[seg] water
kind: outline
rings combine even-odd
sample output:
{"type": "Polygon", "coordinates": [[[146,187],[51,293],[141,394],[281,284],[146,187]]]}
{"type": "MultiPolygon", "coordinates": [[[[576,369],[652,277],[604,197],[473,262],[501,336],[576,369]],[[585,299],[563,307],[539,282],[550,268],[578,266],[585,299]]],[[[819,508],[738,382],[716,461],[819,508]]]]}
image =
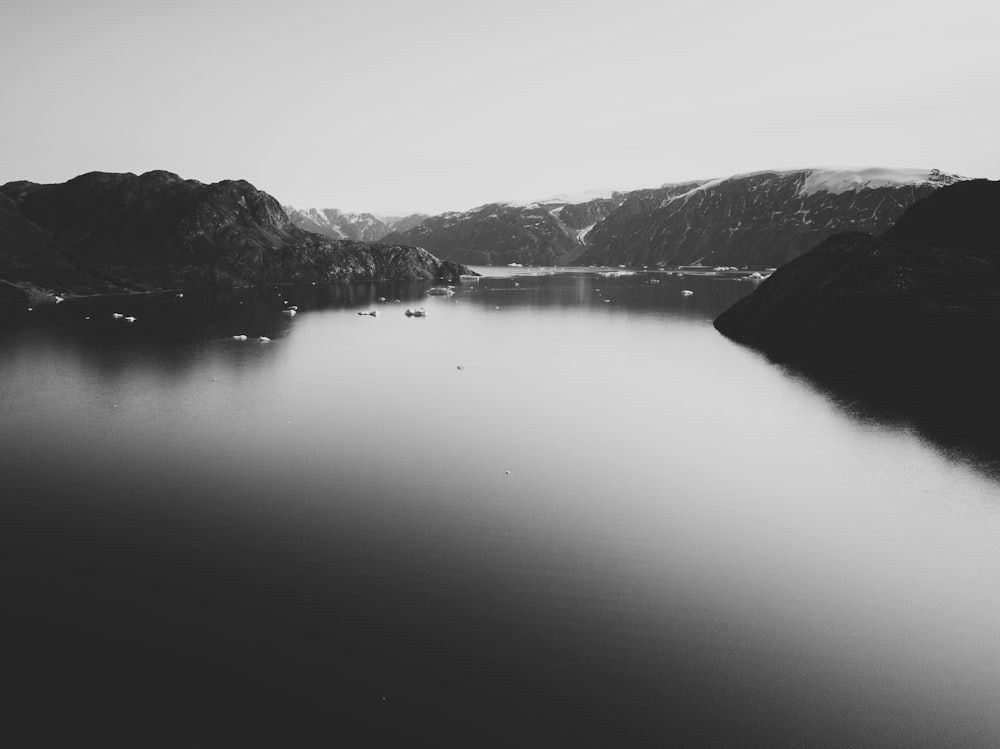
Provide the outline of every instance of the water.
{"type": "Polygon", "coordinates": [[[463,285],[453,297],[425,297],[415,284],[358,285],[84,300],[9,315],[0,329],[0,456],[6,657],[3,680],[14,725],[40,745],[85,735],[124,745],[787,746],[994,746],[1000,743],[1000,485],[968,459],[946,454],[911,429],[866,418],[713,331],[710,319],[749,289],[748,284],[701,278],[600,277],[590,273],[517,276],[503,274],[463,285]],[[238,333],[272,337],[271,343],[231,340],[238,333]],[[405,318],[407,306],[425,306],[427,318],[405,318]],[[111,319],[112,311],[137,316],[134,325],[111,319]],[[285,302],[300,307],[294,318],[281,314],[285,302]]]}

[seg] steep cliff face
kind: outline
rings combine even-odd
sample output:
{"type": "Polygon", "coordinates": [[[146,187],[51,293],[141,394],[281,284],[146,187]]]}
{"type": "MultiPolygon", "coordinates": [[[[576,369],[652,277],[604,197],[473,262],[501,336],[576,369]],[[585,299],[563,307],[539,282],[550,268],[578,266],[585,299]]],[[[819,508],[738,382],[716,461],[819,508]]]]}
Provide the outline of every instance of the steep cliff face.
{"type": "Polygon", "coordinates": [[[530,203],[490,203],[465,212],[448,213],[426,219],[414,228],[389,235],[387,240],[422,246],[439,255],[465,263],[485,265],[500,265],[515,262],[527,265],[569,264],[583,252],[586,246],[586,236],[596,223],[608,216],[621,203],[621,193],[575,203],[562,198],[530,203]]]}
{"type": "Polygon", "coordinates": [[[987,439],[1000,450],[996,421],[1000,414],[1000,362],[993,343],[1000,325],[1000,182],[977,180],[948,186],[911,206],[890,229],[878,237],[858,232],[835,236],[777,271],[755,291],[718,317],[715,324],[719,331],[838,388],[977,440],[987,439]]]}
{"type": "Polygon", "coordinates": [[[295,227],[274,198],[245,181],[225,181],[207,185],[159,170],[141,175],[92,173],[52,186],[17,181],[0,187],[0,280],[11,286],[38,286],[62,293],[90,293],[127,289],[154,289],[190,285],[247,284],[373,278],[451,277],[465,271],[413,248],[334,241],[295,227]]]}
{"type": "Polygon", "coordinates": [[[761,267],[781,266],[833,234],[848,231],[882,232],[914,202],[962,178],[932,170],[869,170],[854,171],[810,170],[759,173],[630,193],[621,207],[594,228],[587,238],[588,250],[579,258],[579,264],[676,265],[698,264],[761,267]]]}

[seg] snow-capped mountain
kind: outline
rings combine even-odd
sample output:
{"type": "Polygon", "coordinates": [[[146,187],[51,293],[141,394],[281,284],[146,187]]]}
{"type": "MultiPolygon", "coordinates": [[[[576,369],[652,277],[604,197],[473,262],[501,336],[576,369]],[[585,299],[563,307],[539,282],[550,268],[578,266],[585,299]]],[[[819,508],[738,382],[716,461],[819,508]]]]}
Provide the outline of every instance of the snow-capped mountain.
{"type": "Polygon", "coordinates": [[[396,231],[385,240],[402,244],[414,244],[452,258],[464,258],[467,264],[496,265],[514,262],[533,265],[570,264],[587,248],[586,237],[596,224],[610,215],[622,202],[625,194],[611,191],[596,191],[579,196],[558,196],[535,202],[490,203],[464,212],[452,212],[430,217],[408,231],[396,231]]]}
{"type": "Polygon", "coordinates": [[[381,216],[368,212],[357,213],[345,212],[335,209],[298,209],[291,206],[283,206],[292,223],[303,229],[328,236],[335,239],[346,239],[368,242],[377,242],[393,231],[410,229],[427,217],[423,214],[395,215],[381,216]]]}
{"type": "Polygon", "coordinates": [[[848,231],[878,233],[886,230],[910,205],[941,187],[965,179],[936,170],[862,168],[765,171],[716,179],[685,182],[626,192],[600,190],[574,195],[560,195],[533,202],[496,202],[462,212],[450,212],[435,216],[379,217],[369,213],[351,214],[329,209],[323,211],[286,209],[295,225],[333,237],[418,245],[439,256],[467,264],[500,265],[515,262],[530,265],[680,265],[695,264],[762,267],[778,266],[800,255],[833,234],[848,231]]]}
{"type": "Polygon", "coordinates": [[[696,264],[763,267],[778,266],[798,256],[833,234],[848,231],[879,233],[888,229],[907,207],[941,187],[965,179],[936,170],[840,169],[810,169],[778,172],[760,172],[694,183],[679,190],[677,185],[629,193],[621,207],[594,228],[587,237],[588,248],[578,261],[582,264],[673,265],[696,264]]]}

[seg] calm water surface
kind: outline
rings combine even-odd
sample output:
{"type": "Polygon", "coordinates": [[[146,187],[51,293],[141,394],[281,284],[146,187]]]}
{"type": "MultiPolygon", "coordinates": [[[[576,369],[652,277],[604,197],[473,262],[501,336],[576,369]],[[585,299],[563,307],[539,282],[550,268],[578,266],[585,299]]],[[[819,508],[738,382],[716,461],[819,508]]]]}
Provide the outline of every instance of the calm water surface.
{"type": "Polygon", "coordinates": [[[2,681],[24,745],[85,737],[132,745],[347,745],[977,747],[1000,746],[1000,485],[968,460],[944,454],[911,430],[854,415],[825,394],[715,333],[710,319],[750,289],[738,282],[574,273],[515,277],[505,272],[461,285],[454,297],[424,297],[422,285],[382,284],[94,299],[9,314],[0,327],[0,453],[6,656],[2,681]],[[426,306],[424,319],[404,317],[406,306],[426,306]],[[137,316],[134,325],[111,319],[113,311],[137,316]],[[285,302],[300,307],[294,318],[281,314],[285,302]]]}

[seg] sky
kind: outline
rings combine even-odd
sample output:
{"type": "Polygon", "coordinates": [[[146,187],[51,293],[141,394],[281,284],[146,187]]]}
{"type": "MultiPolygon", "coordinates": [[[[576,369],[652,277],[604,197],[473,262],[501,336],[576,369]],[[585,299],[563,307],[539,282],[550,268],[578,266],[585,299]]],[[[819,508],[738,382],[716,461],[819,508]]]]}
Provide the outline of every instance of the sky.
{"type": "Polygon", "coordinates": [[[6,0],[0,10],[0,91],[0,181],[60,182],[87,171],[136,172],[162,168],[202,182],[244,178],[285,204],[392,213],[462,210],[497,200],[528,200],[598,188],[629,189],[762,170],[822,166],[936,168],[972,177],[1000,178],[1000,3],[995,0],[686,1],[658,0],[504,0],[356,0],[352,2],[228,0],[6,0]]]}

